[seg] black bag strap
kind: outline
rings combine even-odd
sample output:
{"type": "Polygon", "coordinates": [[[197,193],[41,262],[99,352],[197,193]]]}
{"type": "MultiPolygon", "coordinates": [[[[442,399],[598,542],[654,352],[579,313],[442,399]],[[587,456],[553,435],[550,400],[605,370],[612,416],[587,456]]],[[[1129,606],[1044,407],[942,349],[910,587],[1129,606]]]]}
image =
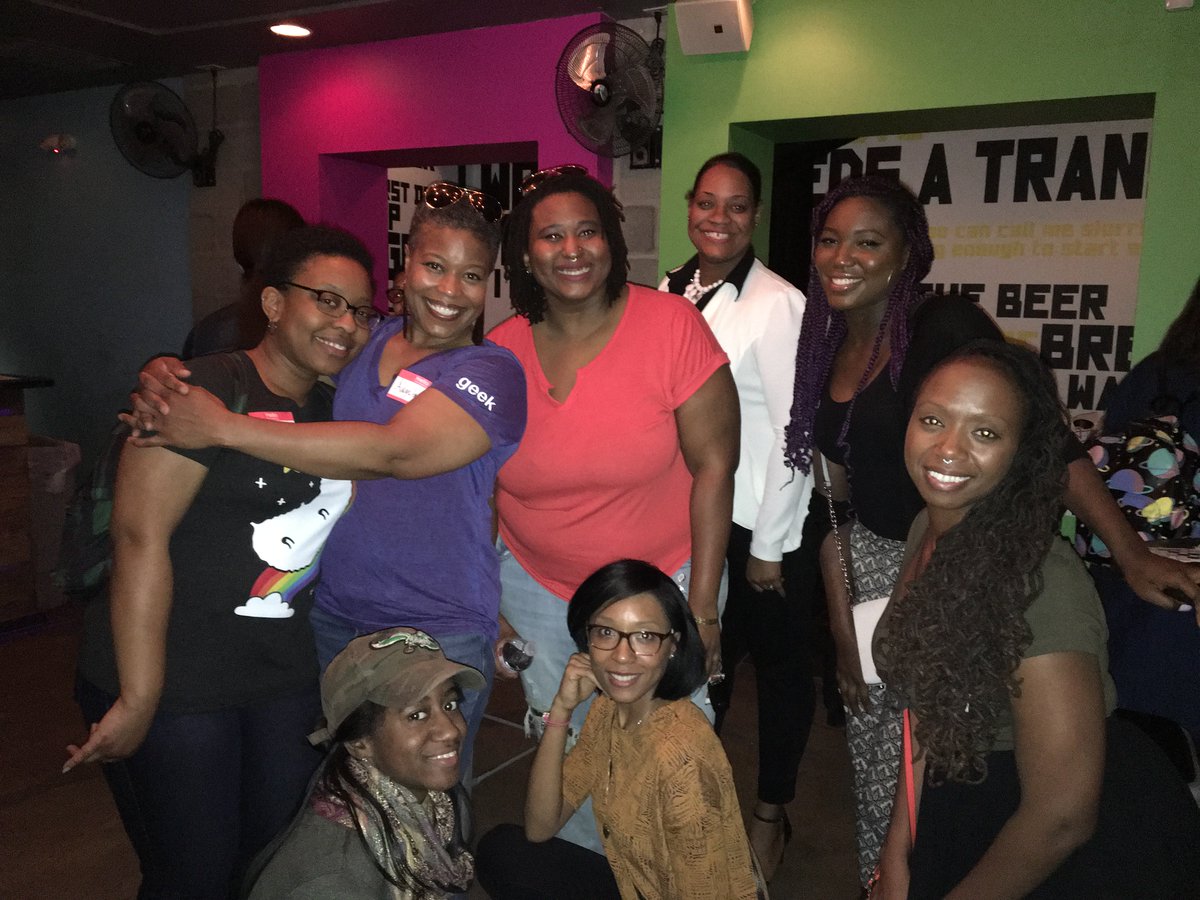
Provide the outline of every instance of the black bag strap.
{"type": "Polygon", "coordinates": [[[233,394],[229,408],[233,412],[243,414],[247,411],[251,387],[257,375],[257,371],[252,361],[244,351],[231,351],[233,352],[219,354],[218,357],[231,378],[233,389],[233,394]]]}

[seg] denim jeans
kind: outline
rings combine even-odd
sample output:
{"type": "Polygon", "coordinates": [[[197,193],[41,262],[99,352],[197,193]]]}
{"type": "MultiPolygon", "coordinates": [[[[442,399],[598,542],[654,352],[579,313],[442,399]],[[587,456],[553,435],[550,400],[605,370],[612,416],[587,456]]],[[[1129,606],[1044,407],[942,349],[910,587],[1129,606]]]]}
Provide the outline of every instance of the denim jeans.
{"type": "MultiPolygon", "coordinates": [[[[460,777],[468,789],[472,783],[473,747],[489,699],[494,673],[493,644],[487,636],[479,633],[453,634],[431,634],[437,640],[448,659],[470,666],[480,671],[486,679],[486,687],[480,691],[465,690],[461,708],[467,725],[467,732],[460,754],[460,777]]],[[[355,623],[315,606],[309,614],[322,673],[333,658],[355,637],[371,632],[360,629],[355,623]]]]}
{"type": "MultiPolygon", "coordinates": [[[[129,759],[103,765],[103,771],[140,864],[142,879],[138,900],[165,898],[172,900],[227,900],[247,863],[285,827],[298,808],[321,756],[306,740],[321,715],[316,685],[301,693],[213,712],[195,713],[158,712],[141,747],[129,759]]],[[[99,721],[117,698],[81,679],[76,684],[76,696],[87,724],[99,721]]]]}
{"type": "MultiPolygon", "coordinates": [[[[520,636],[537,644],[532,664],[520,674],[527,704],[526,731],[540,738],[544,727],[540,716],[548,710],[559,687],[570,655],[579,651],[568,631],[566,622],[568,603],[547,590],[528,574],[500,541],[498,545],[502,588],[501,613],[520,636]]],[[[596,827],[590,797],[580,807],[559,832],[558,837],[599,853],[604,853],[596,827]]],[[[573,710],[567,747],[574,745],[592,702],[590,697],[573,710]]],[[[714,711],[708,699],[708,687],[705,683],[693,693],[691,698],[710,721],[714,722],[714,711]]],[[[689,560],[672,576],[686,597],[690,584],[691,564],[689,560]]],[[[723,611],[727,589],[727,573],[724,573],[719,591],[718,608],[723,611]]]]}

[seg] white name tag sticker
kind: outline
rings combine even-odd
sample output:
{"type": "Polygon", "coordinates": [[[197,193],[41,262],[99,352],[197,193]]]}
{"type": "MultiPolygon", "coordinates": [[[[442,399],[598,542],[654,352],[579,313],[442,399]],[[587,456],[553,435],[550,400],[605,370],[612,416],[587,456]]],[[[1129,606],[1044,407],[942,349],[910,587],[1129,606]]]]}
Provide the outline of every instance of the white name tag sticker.
{"type": "Polygon", "coordinates": [[[395,378],[388,391],[388,397],[401,403],[406,404],[427,389],[432,383],[429,379],[405,369],[400,371],[395,378]]]}
{"type": "Polygon", "coordinates": [[[248,416],[269,421],[291,423],[295,422],[293,414],[287,411],[252,411],[247,413],[248,416]]]}

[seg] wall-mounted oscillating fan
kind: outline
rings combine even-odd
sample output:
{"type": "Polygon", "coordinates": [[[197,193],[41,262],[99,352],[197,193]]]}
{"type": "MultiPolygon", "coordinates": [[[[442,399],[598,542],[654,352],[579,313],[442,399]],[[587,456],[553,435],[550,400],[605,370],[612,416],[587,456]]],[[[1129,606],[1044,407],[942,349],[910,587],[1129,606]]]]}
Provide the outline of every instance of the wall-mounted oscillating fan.
{"type": "Polygon", "coordinates": [[[638,34],[629,28],[615,23],[600,23],[583,29],[570,40],[559,59],[556,69],[555,84],[559,111],[565,125],[574,138],[592,152],[609,157],[623,156],[647,142],[655,131],[659,118],[658,87],[650,60],[650,48],[638,34]]]}
{"type": "Polygon", "coordinates": [[[153,177],[168,179],[192,170],[196,186],[212,186],[215,182],[215,163],[216,151],[224,137],[215,127],[209,133],[208,146],[200,151],[197,128],[193,116],[179,95],[159,82],[133,82],[122,87],[112,101],[109,116],[110,126],[116,145],[128,162],[140,171],[153,177]]]}

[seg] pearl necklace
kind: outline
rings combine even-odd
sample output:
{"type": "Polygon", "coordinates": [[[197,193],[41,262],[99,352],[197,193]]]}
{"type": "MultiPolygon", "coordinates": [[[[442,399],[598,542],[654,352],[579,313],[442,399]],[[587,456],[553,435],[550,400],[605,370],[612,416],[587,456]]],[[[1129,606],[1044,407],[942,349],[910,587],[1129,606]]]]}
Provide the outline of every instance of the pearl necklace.
{"type": "Polygon", "coordinates": [[[683,296],[693,303],[697,302],[703,296],[724,283],[724,278],[719,279],[707,285],[700,284],[700,271],[698,266],[689,284],[685,286],[683,296]]]}

